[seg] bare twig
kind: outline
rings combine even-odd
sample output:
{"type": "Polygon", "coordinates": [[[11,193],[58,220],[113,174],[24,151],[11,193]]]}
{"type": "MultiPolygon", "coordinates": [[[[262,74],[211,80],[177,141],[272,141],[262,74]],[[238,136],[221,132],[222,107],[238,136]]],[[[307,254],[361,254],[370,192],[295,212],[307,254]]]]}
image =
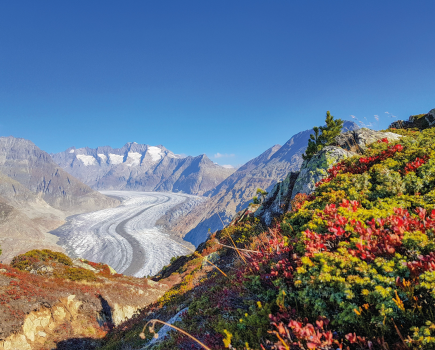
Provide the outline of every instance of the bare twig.
{"type": "MultiPolygon", "coordinates": [[[[245,259],[242,255],[239,250],[240,249],[236,247],[235,243],[232,238],[230,234],[228,232],[228,237],[229,237],[234,247],[238,253],[240,257],[245,263],[245,264],[247,263],[245,259]]],[[[223,225],[223,226],[225,230],[225,226],[219,214],[219,212],[217,212],[218,215],[223,225]]]]}
{"type": "Polygon", "coordinates": [[[402,335],[401,334],[401,333],[395,323],[393,318],[391,318],[392,321],[397,333],[405,346],[408,347],[402,335]]]}
{"type": "Polygon", "coordinates": [[[251,250],[239,248],[235,248],[231,246],[225,245],[221,243],[218,240],[217,243],[218,244],[224,247],[232,249],[236,249],[236,250],[249,252],[256,253],[261,253],[258,251],[251,250]]]}

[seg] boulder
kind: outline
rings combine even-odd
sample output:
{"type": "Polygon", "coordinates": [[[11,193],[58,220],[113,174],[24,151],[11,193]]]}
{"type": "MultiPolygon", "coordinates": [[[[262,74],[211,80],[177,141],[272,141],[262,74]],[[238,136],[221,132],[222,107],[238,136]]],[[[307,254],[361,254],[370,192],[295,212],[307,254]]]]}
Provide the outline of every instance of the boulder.
{"type": "Polygon", "coordinates": [[[358,153],[362,153],[366,149],[368,145],[379,140],[386,138],[391,142],[395,141],[401,138],[403,136],[390,132],[385,132],[377,131],[365,128],[360,129],[346,132],[341,134],[336,137],[335,141],[335,145],[340,147],[348,151],[358,153]]]}
{"type": "Polygon", "coordinates": [[[273,218],[280,216],[288,210],[293,188],[297,178],[300,172],[289,172],[285,179],[282,181],[277,183],[269,193],[262,204],[260,208],[256,211],[254,215],[260,219],[262,223],[268,226],[272,223],[273,218]]]}
{"type": "Polygon", "coordinates": [[[212,264],[216,263],[219,259],[220,258],[220,254],[218,252],[214,252],[210,254],[203,257],[203,259],[201,267],[202,268],[212,266],[207,262],[211,262],[212,264]]]}
{"type": "Polygon", "coordinates": [[[310,159],[303,162],[300,172],[293,188],[291,198],[293,198],[299,193],[311,194],[315,189],[315,184],[328,176],[327,170],[337,162],[355,155],[355,153],[336,146],[327,146],[310,159]]]}

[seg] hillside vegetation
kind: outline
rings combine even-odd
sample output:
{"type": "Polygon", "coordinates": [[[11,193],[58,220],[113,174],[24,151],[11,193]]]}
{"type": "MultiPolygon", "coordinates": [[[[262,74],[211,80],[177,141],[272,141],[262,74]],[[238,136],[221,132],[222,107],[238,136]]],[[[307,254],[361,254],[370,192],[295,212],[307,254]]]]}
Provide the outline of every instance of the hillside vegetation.
{"type": "Polygon", "coordinates": [[[104,337],[108,330],[128,319],[139,309],[160,297],[168,287],[151,281],[118,274],[107,265],[77,259],[73,260],[64,254],[48,250],[33,250],[13,258],[11,265],[0,264],[0,350],[63,349],[94,349],[100,338],[104,337]]]}
{"type": "MultiPolygon", "coordinates": [[[[166,321],[178,313],[180,320],[174,324],[197,339],[202,345],[177,330],[154,345],[152,349],[224,349],[435,349],[435,186],[435,129],[390,130],[404,136],[393,143],[384,138],[368,146],[363,153],[341,161],[328,170],[328,176],[316,184],[314,194],[297,194],[290,204],[290,210],[276,220],[270,228],[263,227],[257,218],[247,215],[213,235],[190,256],[177,259],[160,274],[159,280],[172,280],[175,285],[158,302],[143,310],[140,315],[110,332],[100,346],[104,349],[119,349],[124,342],[135,349],[143,347],[153,335],[148,326],[139,337],[147,320],[158,319],[166,321]]],[[[158,332],[158,323],[150,329],[158,332]]]]}

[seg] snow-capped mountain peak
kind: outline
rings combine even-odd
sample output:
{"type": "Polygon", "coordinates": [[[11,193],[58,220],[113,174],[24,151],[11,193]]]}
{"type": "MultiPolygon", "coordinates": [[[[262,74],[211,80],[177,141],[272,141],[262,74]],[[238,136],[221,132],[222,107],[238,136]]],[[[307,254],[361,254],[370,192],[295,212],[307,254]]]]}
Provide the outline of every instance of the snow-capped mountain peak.
{"type": "Polygon", "coordinates": [[[170,191],[183,191],[184,193],[201,194],[214,187],[236,170],[215,164],[204,155],[194,157],[175,154],[161,145],[153,146],[130,142],[119,148],[112,148],[108,146],[98,147],[94,149],[86,147],[80,148],[70,147],[66,151],[52,155],[53,160],[65,170],[80,179],[93,188],[101,190],[122,189],[170,191]]]}

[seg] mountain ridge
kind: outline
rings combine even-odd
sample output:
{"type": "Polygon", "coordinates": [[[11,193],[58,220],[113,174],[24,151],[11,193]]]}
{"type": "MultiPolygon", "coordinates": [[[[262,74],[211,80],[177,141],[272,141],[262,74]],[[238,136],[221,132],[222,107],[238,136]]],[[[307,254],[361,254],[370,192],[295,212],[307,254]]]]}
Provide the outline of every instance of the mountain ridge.
{"type": "MultiPolygon", "coordinates": [[[[232,217],[239,211],[247,207],[255,194],[258,187],[269,191],[278,182],[283,180],[290,171],[298,171],[303,162],[302,155],[305,151],[310,135],[315,132],[311,129],[296,133],[282,146],[274,145],[258,156],[247,162],[215,188],[206,193],[211,198],[206,202],[200,205],[174,225],[173,230],[179,235],[196,246],[205,240],[209,229],[214,232],[230,222],[232,217]]],[[[343,131],[360,128],[353,122],[344,120],[343,131]]]]}
{"type": "Polygon", "coordinates": [[[52,159],[67,172],[75,176],[94,189],[103,190],[129,190],[182,192],[190,194],[201,195],[217,185],[236,170],[223,167],[214,163],[204,154],[196,156],[182,156],[172,152],[161,145],[157,146],[129,142],[119,149],[108,146],[93,148],[86,147],[82,148],[69,147],[66,151],[50,155],[52,159]]]}

